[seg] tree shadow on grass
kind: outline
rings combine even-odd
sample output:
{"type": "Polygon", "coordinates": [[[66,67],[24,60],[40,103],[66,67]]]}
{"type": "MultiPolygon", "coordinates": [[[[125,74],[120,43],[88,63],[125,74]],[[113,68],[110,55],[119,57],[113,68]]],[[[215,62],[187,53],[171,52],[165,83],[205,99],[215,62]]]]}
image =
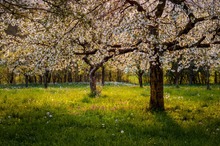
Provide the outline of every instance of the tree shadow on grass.
{"type": "MultiPolygon", "coordinates": [[[[146,121],[138,121],[141,119],[135,119],[135,121],[129,120],[121,120],[120,123],[116,123],[114,118],[107,120],[113,115],[110,113],[106,115],[100,111],[92,111],[77,113],[69,113],[67,107],[55,107],[48,105],[44,105],[36,107],[31,107],[28,109],[23,111],[16,109],[9,111],[0,122],[0,145],[81,145],[154,145],[219,145],[220,141],[218,138],[220,134],[210,135],[211,131],[206,132],[204,127],[190,123],[190,119],[182,119],[184,120],[182,125],[178,123],[176,119],[172,117],[166,112],[157,112],[149,114],[151,122],[145,124],[146,121]],[[189,122],[188,126],[184,122],[189,122]],[[105,123],[101,122],[105,121],[105,123]]],[[[209,122],[210,127],[215,125],[220,126],[220,122],[219,117],[209,122]]],[[[124,115],[123,119],[127,118],[124,115]]]]}
{"type": "MultiPolygon", "coordinates": [[[[0,145],[59,145],[69,145],[74,144],[79,145],[83,145],[82,136],[84,134],[78,134],[88,129],[95,129],[94,125],[90,125],[90,120],[87,120],[86,117],[82,117],[78,115],[71,115],[67,112],[65,108],[57,109],[53,107],[46,105],[48,106],[43,106],[35,108],[28,109],[25,111],[20,111],[12,110],[7,112],[5,116],[1,116],[0,121],[0,145]]],[[[86,140],[85,143],[86,146],[86,140]]]]}
{"type": "Polygon", "coordinates": [[[219,140],[220,133],[216,133],[215,128],[216,127],[220,127],[220,118],[212,119],[214,120],[210,121],[208,125],[205,125],[201,122],[196,121],[196,119],[190,118],[185,117],[184,114],[183,114],[181,119],[175,119],[169,115],[166,111],[161,111],[163,112],[152,112],[155,117],[155,122],[160,123],[161,123],[161,128],[158,129],[158,136],[162,139],[161,144],[164,145],[188,145],[186,146],[193,145],[191,146],[200,145],[220,145],[220,138],[219,140]],[[178,121],[179,123],[176,122],[178,121]]]}

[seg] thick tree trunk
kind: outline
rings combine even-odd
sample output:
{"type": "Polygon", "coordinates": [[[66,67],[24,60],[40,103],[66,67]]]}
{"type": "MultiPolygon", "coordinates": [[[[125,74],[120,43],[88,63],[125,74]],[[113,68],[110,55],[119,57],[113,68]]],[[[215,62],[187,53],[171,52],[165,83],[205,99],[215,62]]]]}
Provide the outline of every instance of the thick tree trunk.
{"type": "Polygon", "coordinates": [[[100,81],[103,83],[101,83],[103,87],[105,84],[105,68],[106,67],[102,66],[102,80],[100,81]]]}
{"type": "MultiPolygon", "coordinates": [[[[159,48],[160,48],[157,43],[158,42],[154,42],[154,56],[151,56],[155,58],[155,60],[154,61],[150,61],[150,98],[149,109],[152,111],[163,111],[164,109],[164,105],[163,88],[163,72],[162,65],[160,61],[160,55],[161,57],[162,53],[159,48]]],[[[156,40],[157,38],[158,40],[159,32],[159,27],[158,25],[156,26],[152,26],[148,29],[150,29],[150,34],[154,35],[156,40]]],[[[162,13],[161,14],[162,16],[162,13]]]]}
{"type": "Polygon", "coordinates": [[[163,68],[162,70],[161,65],[159,61],[159,60],[155,63],[157,64],[150,63],[150,94],[151,92],[150,99],[150,103],[149,107],[151,111],[157,111],[164,110],[164,105],[163,88],[163,68]]]}

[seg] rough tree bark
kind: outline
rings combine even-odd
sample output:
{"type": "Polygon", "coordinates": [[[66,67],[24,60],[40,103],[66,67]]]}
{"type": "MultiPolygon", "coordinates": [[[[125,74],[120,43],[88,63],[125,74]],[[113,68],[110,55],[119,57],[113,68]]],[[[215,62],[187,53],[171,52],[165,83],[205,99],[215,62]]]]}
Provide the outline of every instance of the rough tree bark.
{"type": "Polygon", "coordinates": [[[95,66],[91,66],[90,69],[89,76],[90,88],[91,94],[92,96],[96,96],[98,92],[97,93],[96,82],[96,75],[95,74],[98,69],[99,68],[95,66]]]}
{"type": "Polygon", "coordinates": [[[163,88],[163,70],[161,66],[161,64],[158,57],[157,61],[155,62],[150,62],[150,102],[149,109],[152,111],[164,110],[164,105],[163,88]]]}

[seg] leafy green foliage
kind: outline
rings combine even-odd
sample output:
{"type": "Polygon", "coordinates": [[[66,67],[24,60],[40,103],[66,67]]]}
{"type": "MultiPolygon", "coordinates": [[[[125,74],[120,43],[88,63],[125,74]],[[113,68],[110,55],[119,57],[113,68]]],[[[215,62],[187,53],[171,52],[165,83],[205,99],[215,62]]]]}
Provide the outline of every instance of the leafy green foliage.
{"type": "Polygon", "coordinates": [[[65,85],[63,86],[57,85],[47,89],[40,88],[40,87],[24,89],[12,88],[14,89],[4,88],[0,89],[0,145],[219,145],[220,129],[220,98],[219,96],[220,90],[219,86],[212,87],[212,91],[207,91],[204,86],[196,87],[182,86],[178,89],[169,86],[165,87],[165,94],[166,112],[152,113],[154,112],[146,112],[146,104],[149,104],[149,87],[140,88],[136,86],[118,86],[108,85],[103,87],[101,96],[95,98],[89,98],[89,89],[88,85],[65,85]]]}

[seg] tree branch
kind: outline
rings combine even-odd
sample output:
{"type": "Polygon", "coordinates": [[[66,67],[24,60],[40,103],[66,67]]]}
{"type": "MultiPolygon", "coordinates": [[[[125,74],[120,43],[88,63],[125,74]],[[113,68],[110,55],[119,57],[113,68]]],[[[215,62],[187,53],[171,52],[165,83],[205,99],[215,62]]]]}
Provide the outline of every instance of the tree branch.
{"type": "Polygon", "coordinates": [[[95,53],[99,50],[95,49],[91,51],[79,52],[74,52],[75,55],[92,55],[97,54],[95,53]]]}
{"type": "Polygon", "coordinates": [[[158,18],[162,16],[165,6],[166,2],[166,0],[159,0],[159,3],[156,8],[156,13],[155,11],[156,18],[158,18]]]}
{"type": "Polygon", "coordinates": [[[129,0],[125,0],[125,2],[130,4],[132,6],[136,6],[137,7],[137,11],[140,12],[146,12],[146,10],[141,6],[142,5],[137,2],[138,1],[129,0]]]}
{"type": "Polygon", "coordinates": [[[186,48],[197,47],[205,46],[203,47],[207,46],[204,44],[200,44],[205,40],[206,36],[204,36],[195,43],[191,45],[188,44],[184,46],[180,46],[179,44],[174,45],[170,47],[169,46],[167,50],[172,51],[182,50],[186,48]]]}

